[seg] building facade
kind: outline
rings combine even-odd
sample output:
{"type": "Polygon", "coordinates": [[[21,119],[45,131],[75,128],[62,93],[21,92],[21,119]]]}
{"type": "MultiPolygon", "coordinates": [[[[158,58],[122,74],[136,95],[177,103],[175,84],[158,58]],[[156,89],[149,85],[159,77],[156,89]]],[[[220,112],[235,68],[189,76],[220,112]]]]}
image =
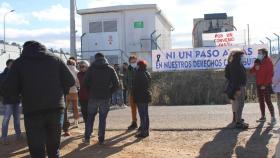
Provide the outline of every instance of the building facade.
{"type": "Polygon", "coordinates": [[[211,33],[226,32],[236,30],[236,29],[233,22],[233,18],[232,16],[228,17],[226,13],[218,13],[214,14],[206,14],[205,13],[204,18],[197,18],[193,20],[193,28],[192,32],[193,46],[194,48],[199,47],[203,47],[203,40],[202,35],[205,33],[211,33]]]}
{"type": "Polygon", "coordinates": [[[92,61],[94,56],[98,52],[103,52],[111,64],[115,64],[125,62],[130,55],[135,55],[151,63],[151,51],[157,49],[171,49],[171,32],[173,28],[170,22],[164,16],[159,8],[154,4],[146,4],[144,5],[125,5],[108,7],[88,9],[79,10],[78,12],[82,17],[82,29],[83,35],[81,39],[82,47],[81,45],[82,58],[92,61]]]}
{"type": "Polygon", "coordinates": [[[2,72],[6,66],[6,61],[9,59],[15,59],[19,57],[20,56],[21,48],[21,47],[17,45],[5,44],[5,52],[4,49],[4,44],[2,43],[0,43],[0,72],[2,72]]]}

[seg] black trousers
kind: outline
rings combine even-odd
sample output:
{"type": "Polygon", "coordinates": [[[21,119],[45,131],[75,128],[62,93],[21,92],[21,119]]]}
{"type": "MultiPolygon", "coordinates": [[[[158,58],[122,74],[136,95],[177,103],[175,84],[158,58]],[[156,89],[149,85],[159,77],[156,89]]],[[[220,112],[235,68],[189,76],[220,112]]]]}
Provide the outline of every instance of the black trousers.
{"type": "Polygon", "coordinates": [[[127,94],[127,89],[123,89],[123,100],[124,104],[127,104],[128,103],[127,94]]]}
{"type": "Polygon", "coordinates": [[[79,100],[81,108],[81,111],[83,118],[85,124],[87,120],[88,111],[87,113],[88,109],[88,100],[79,100]]]}
{"type": "Polygon", "coordinates": [[[59,158],[60,136],[61,138],[61,129],[63,118],[63,114],[61,111],[57,110],[57,111],[50,112],[46,112],[38,114],[32,115],[24,116],[24,120],[27,137],[28,146],[29,148],[30,154],[32,158],[45,158],[46,154],[45,148],[47,150],[47,154],[49,158],[59,158]]]}

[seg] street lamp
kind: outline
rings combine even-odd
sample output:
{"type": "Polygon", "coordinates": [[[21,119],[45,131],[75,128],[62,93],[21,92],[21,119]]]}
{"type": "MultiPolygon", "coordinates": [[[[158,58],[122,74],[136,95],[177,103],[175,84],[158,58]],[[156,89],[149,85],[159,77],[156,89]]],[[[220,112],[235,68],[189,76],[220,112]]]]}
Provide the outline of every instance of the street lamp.
{"type": "Polygon", "coordinates": [[[270,38],[266,37],[266,38],[269,42],[270,52],[270,56],[272,52],[272,45],[271,44],[272,40],[270,38]]]}
{"type": "Polygon", "coordinates": [[[260,43],[264,44],[265,43],[261,40],[260,39],[260,43]]]}
{"type": "Polygon", "coordinates": [[[6,23],[5,25],[6,20],[6,16],[10,13],[14,12],[16,10],[10,10],[10,11],[5,13],[4,16],[4,22],[3,20],[4,28],[4,46],[3,44],[4,48],[4,52],[2,53],[6,53],[6,45],[5,47],[6,42],[5,39],[6,41],[5,36],[5,29],[6,25],[5,27],[6,23]]]}
{"type": "Polygon", "coordinates": [[[274,33],[273,33],[276,37],[277,35],[278,45],[278,55],[280,52],[280,36],[278,34],[274,33]]]}
{"type": "Polygon", "coordinates": [[[87,33],[83,33],[81,36],[80,41],[81,39],[81,56],[83,51],[82,49],[83,43],[83,38],[86,34],[87,33]]]}

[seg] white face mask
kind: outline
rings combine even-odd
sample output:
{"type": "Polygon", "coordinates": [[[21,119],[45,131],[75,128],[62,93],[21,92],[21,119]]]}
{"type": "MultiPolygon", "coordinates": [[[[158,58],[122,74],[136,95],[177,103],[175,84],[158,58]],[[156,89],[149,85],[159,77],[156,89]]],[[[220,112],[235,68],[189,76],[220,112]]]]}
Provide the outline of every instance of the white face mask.
{"type": "Polygon", "coordinates": [[[134,68],[138,67],[137,66],[137,64],[135,63],[131,63],[131,66],[134,68]]]}

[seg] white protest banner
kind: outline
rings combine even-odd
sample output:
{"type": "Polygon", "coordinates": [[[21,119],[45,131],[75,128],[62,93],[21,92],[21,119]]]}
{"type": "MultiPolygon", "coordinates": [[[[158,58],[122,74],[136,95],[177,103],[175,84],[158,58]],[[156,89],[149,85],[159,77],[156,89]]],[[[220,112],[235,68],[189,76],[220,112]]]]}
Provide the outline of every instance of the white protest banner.
{"type": "Polygon", "coordinates": [[[152,52],[152,70],[155,72],[172,71],[195,70],[219,69],[224,69],[227,64],[227,60],[231,49],[238,48],[243,49],[245,53],[246,60],[247,61],[243,63],[246,68],[252,67],[256,58],[258,53],[258,49],[263,48],[269,48],[265,43],[260,45],[242,46],[220,47],[211,47],[197,48],[181,49],[165,50],[159,51],[161,50],[156,50],[152,52]]]}
{"type": "Polygon", "coordinates": [[[205,33],[202,35],[203,41],[203,46],[207,47],[210,46],[215,46],[222,47],[235,45],[240,44],[244,44],[244,38],[243,34],[245,33],[238,31],[230,31],[228,32],[210,33],[205,33]]]}

